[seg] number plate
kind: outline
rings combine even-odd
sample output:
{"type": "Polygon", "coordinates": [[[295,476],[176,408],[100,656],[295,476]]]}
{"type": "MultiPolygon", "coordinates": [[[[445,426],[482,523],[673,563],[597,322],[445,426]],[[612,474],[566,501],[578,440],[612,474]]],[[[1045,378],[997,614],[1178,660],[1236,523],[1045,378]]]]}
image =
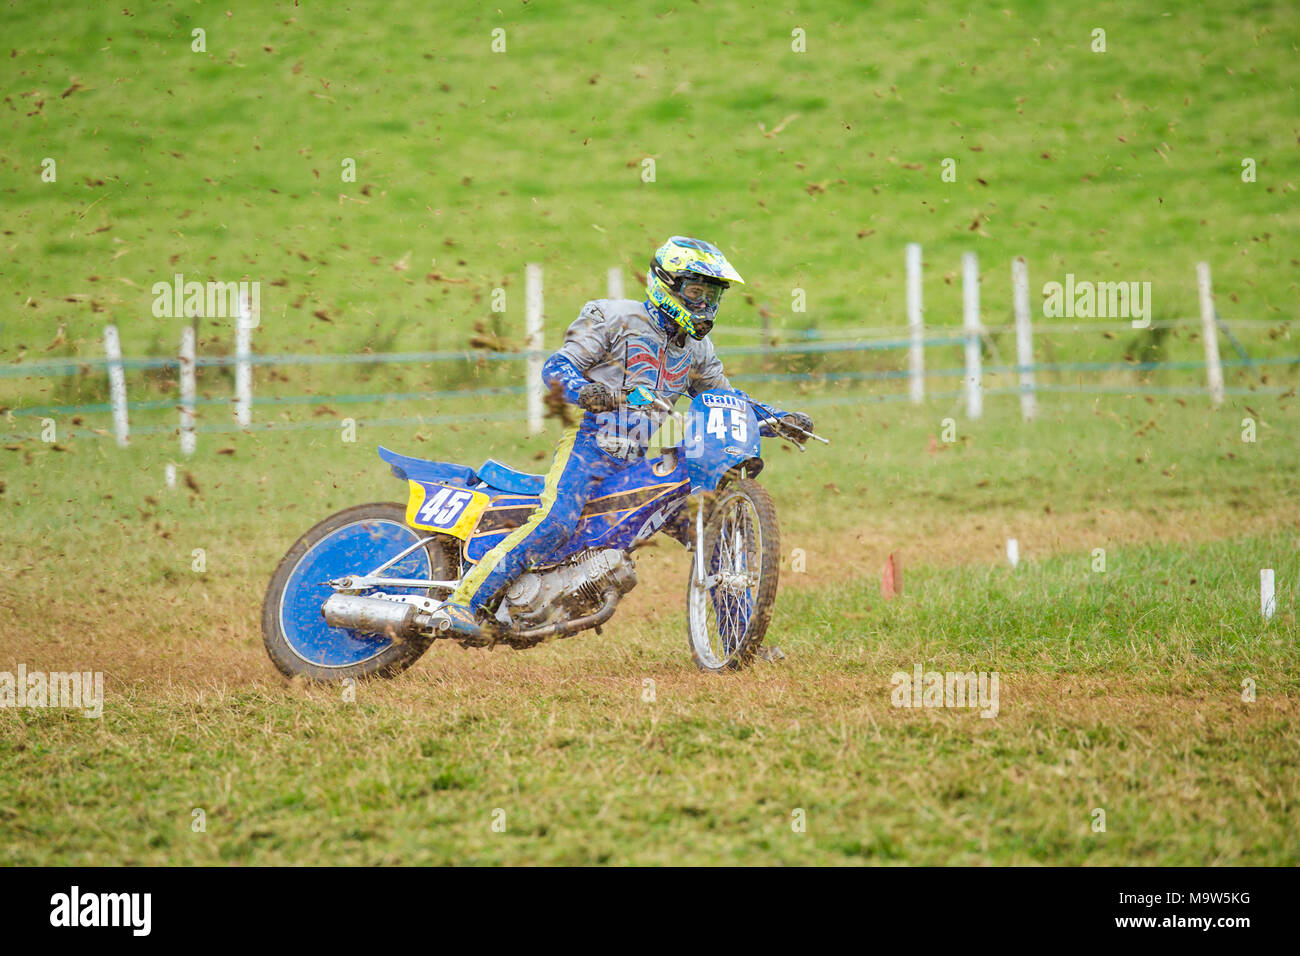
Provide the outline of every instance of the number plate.
{"type": "Polygon", "coordinates": [[[406,516],[407,522],[411,527],[446,533],[462,539],[467,538],[490,501],[487,494],[453,486],[411,480],[406,516]]]}

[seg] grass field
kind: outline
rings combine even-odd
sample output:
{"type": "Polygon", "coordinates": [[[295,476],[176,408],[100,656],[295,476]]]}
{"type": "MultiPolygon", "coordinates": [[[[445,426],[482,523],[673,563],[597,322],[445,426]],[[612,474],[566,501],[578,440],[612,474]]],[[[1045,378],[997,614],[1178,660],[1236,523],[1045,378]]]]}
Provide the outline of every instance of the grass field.
{"type": "MultiPolygon", "coordinates": [[[[518,363],[257,369],[255,394],[301,401],[256,407],[255,423],[298,429],[202,434],[197,455],[180,461],[174,435],[173,372],[130,372],[133,444],[115,448],[104,412],[46,409],[105,401],[105,375],[27,376],[22,362],[101,356],[104,324],[117,324],[127,356],[174,356],[184,320],[152,315],[154,282],[260,281],[259,353],[347,353],[521,346],[525,262],[546,267],[547,346],[617,265],[630,283],[669,234],[701,235],[721,245],[749,281],[726,298],[718,343],[730,370],[754,374],[900,368],[900,355],[726,357],[744,332],[904,327],[903,244],[924,244],[926,324],[939,329],[961,322],[960,254],[978,252],[990,363],[1009,363],[1010,259],[1028,257],[1034,303],[1048,280],[1152,282],[1155,320],[1198,316],[1193,264],[1211,262],[1218,311],[1253,358],[1296,356],[1296,9],[1289,2],[1152,4],[826,2],[764,11],[736,0],[679,5],[271,3],[8,5],[2,14],[0,185],[0,669],[103,671],[104,716],[0,706],[0,864],[659,863],[1297,865],[1300,725],[1300,454],[1297,368],[1230,369],[1228,403],[1124,389],[1202,384],[1202,372],[1114,373],[1112,396],[1068,392],[1084,376],[1042,375],[1041,417],[1027,424],[992,376],[983,420],[964,418],[953,378],[932,379],[927,405],[885,403],[897,386],[744,382],[758,397],[811,412],[833,443],[801,454],[768,441],[764,476],[781,517],[783,573],[770,637],[788,656],[722,679],[695,672],[684,640],[685,555],[669,541],[639,552],[640,582],[606,629],[520,653],[437,646],[399,679],[343,689],[284,682],[262,650],[258,611],[270,572],[295,538],[333,510],[403,494],[373,449],[542,469],[556,434],[473,416],[521,411],[519,396],[373,403],[340,395],[522,384],[518,363]],[[893,707],[893,674],[916,669],[999,674],[998,711],[893,707]],[[879,577],[891,553],[902,563],[903,592],[886,602],[879,577]],[[1260,617],[1260,569],[1276,570],[1277,614],[1260,617]],[[463,424],[382,425],[409,414],[466,414],[463,424]],[[340,441],[342,417],[357,418],[358,441],[340,441]]],[[[1195,329],[1070,335],[1034,310],[1038,361],[1199,360],[1195,329]]],[[[200,369],[201,424],[229,428],[230,369],[200,369]]],[[[201,356],[232,351],[230,320],[199,320],[201,356]]],[[[930,370],[961,366],[960,346],[929,349],[930,370]]]]}
{"type": "MultiPolygon", "coordinates": [[[[165,491],[159,477],[171,443],[142,443],[123,453],[95,440],[6,452],[1,525],[0,662],[106,671],[105,717],[95,721],[60,711],[0,710],[0,859],[8,863],[551,862],[1293,864],[1300,860],[1293,795],[1300,783],[1297,508],[1293,403],[1262,400],[1260,441],[1242,443],[1235,409],[1217,413],[1117,398],[1063,405],[1033,426],[998,412],[930,451],[938,427],[925,409],[874,415],[831,405],[818,414],[836,444],[799,456],[770,444],[765,477],[782,514],[786,567],[771,636],[789,657],[725,679],[695,673],[683,638],[685,557],[674,543],[642,552],[641,581],[608,629],[523,653],[438,646],[397,681],[360,686],[352,703],[338,689],[285,685],[261,650],[257,607],[271,567],[294,537],[323,514],[354,502],[395,498],[401,487],[371,453],[376,440],[419,450],[399,435],[366,435],[353,446],[326,435],[241,436],[185,465],[198,490],[165,491]],[[891,707],[890,676],[915,667],[999,672],[999,713],[891,707]],[[1258,570],[1276,570],[1279,611],[1267,626],[1259,619],[1258,570]],[[892,550],[905,568],[901,598],[880,598],[879,571],[892,550]],[[1024,557],[1013,571],[1001,556],[1006,536],[1019,537],[1024,557]],[[205,810],[207,831],[191,832],[193,809],[205,810]],[[206,573],[192,571],[193,548],[205,549],[206,573]],[[1106,810],[1106,832],[1091,831],[1096,808],[1106,810]],[[1244,679],[1256,682],[1257,700],[1242,701],[1244,679]],[[791,830],[794,810],[806,813],[806,832],[791,830]],[[1096,547],[1106,550],[1106,571],[1093,571],[1096,547]],[[492,830],[495,810],[505,810],[506,832],[492,830]],[[802,574],[787,560],[803,549],[802,574]]],[[[489,435],[447,434],[447,457],[472,459],[475,447],[524,463],[550,439],[516,442],[511,426],[494,426],[489,435]]]]}
{"type": "MultiPolygon", "coordinates": [[[[764,308],[777,328],[903,324],[903,244],[924,244],[929,321],[956,325],[960,315],[959,254],[980,253],[990,318],[1010,316],[1009,259],[1028,256],[1034,288],[1049,280],[1152,281],[1155,318],[1197,315],[1193,263],[1211,259],[1223,316],[1290,320],[1299,264],[1293,246],[1300,167],[1294,140],[1294,54],[1300,22],[1287,1],[1161,6],[1108,3],[931,4],[827,2],[792,10],[727,0],[681,6],[512,4],[497,8],[399,1],[338,7],[244,2],[122,9],[121,4],[14,5],[5,10],[5,134],[0,148],[5,314],[0,320],[0,357],[38,357],[65,325],[64,352],[99,356],[103,323],[118,321],[127,354],[175,354],[178,321],[153,318],[151,286],[180,272],[197,281],[261,280],[263,323],[254,346],[264,352],[463,347],[475,322],[496,323],[506,341],[521,341],[523,263],[546,265],[549,313],[561,324],[601,288],[608,265],[643,271],[651,250],[672,233],[709,235],[729,253],[749,282],[729,305],[727,324],[757,328],[764,308]],[[490,312],[492,288],[508,290],[505,315],[490,312]],[[1242,182],[1242,158],[1257,161],[1257,182],[1242,182]],[[57,182],[41,182],[43,158],[56,160],[57,182]],[[956,159],[956,182],[941,180],[942,159],[956,159]],[[205,29],[206,53],[191,52],[193,29],[205,29]],[[807,313],[793,313],[793,289],[806,291],[807,313]],[[1095,28],[1106,29],[1106,53],[1092,52],[1095,28]],[[505,52],[492,53],[492,30],[505,29],[505,52]],[[356,160],[356,182],[342,181],[343,160],[356,160]],[[642,182],[643,159],[655,159],[655,182],[642,182]],[[803,29],[806,53],[792,51],[794,29],[803,29]]],[[[231,347],[228,322],[204,322],[206,347],[231,347]]]]}

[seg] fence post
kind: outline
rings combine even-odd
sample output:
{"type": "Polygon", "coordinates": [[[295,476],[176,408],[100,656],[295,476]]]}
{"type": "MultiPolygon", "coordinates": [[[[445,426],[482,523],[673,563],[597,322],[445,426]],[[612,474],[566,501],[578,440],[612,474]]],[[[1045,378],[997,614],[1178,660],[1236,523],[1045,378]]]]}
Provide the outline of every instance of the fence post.
{"type": "Polygon", "coordinates": [[[195,414],[196,376],[195,372],[196,346],[195,328],[191,325],[186,325],[182,330],[180,350],[180,442],[182,455],[192,455],[196,447],[195,414]]]}
{"type": "Polygon", "coordinates": [[[1216,407],[1220,406],[1224,399],[1224,383],[1222,366],[1219,352],[1211,280],[1210,268],[1208,262],[1199,262],[1196,266],[1204,345],[1206,359],[1207,381],[1212,403],[1216,407]]]}
{"type": "Polygon", "coordinates": [[[906,246],[906,303],[907,317],[910,334],[909,369],[910,398],[913,404],[923,403],[925,387],[924,364],[924,337],[921,275],[922,269],[921,246],[915,242],[906,246]]]}
{"type": "Polygon", "coordinates": [[[127,447],[129,439],[129,426],[126,390],[119,334],[114,324],[105,326],[104,335],[105,350],[108,363],[108,373],[115,435],[118,447],[127,447]]]}
{"type": "Polygon", "coordinates": [[[965,375],[967,416],[973,420],[982,417],[982,401],[980,319],[978,259],[975,253],[963,253],[963,323],[965,334],[965,375]]]}
{"type": "Polygon", "coordinates": [[[252,312],[247,298],[241,297],[239,305],[239,313],[236,325],[236,366],[235,370],[236,422],[242,428],[249,427],[251,420],[251,410],[252,390],[250,356],[251,346],[252,312]]]}
{"type": "Polygon", "coordinates": [[[1012,262],[1013,298],[1022,417],[1028,421],[1037,415],[1034,374],[1032,369],[1033,355],[1028,273],[1026,260],[1022,257],[1015,257],[1012,262]]]}
{"type": "Polygon", "coordinates": [[[528,430],[531,435],[541,433],[543,425],[543,388],[541,378],[543,338],[543,272],[540,264],[530,263],[526,265],[525,309],[526,313],[527,382],[526,386],[528,430]]]}
{"type": "Polygon", "coordinates": [[[609,268],[607,275],[607,297],[610,299],[622,299],[624,296],[623,273],[621,267],[618,266],[609,268]]]}

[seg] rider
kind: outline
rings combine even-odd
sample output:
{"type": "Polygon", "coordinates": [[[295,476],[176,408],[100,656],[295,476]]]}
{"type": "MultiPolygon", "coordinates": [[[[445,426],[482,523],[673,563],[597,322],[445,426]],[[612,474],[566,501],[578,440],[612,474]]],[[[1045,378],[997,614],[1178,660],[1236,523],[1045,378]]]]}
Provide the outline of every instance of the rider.
{"type": "MultiPolygon", "coordinates": [[[[566,332],[564,345],[547,360],[541,373],[547,386],[586,411],[579,425],[566,428],[558,442],[537,509],[474,566],[433,616],[448,621],[455,632],[470,633],[487,617],[495,600],[517,576],[546,557],[571,538],[587,500],[601,481],[644,456],[650,436],[666,415],[660,410],[623,406],[626,395],[639,387],[673,404],[678,397],[712,389],[731,389],[709,336],[723,292],[733,283],[744,282],[717,247],[703,240],[674,236],[658,249],[649,267],[646,301],[603,299],[589,301],[566,332]]],[[[765,434],[800,439],[814,428],[809,416],[754,403],[765,434]]]]}

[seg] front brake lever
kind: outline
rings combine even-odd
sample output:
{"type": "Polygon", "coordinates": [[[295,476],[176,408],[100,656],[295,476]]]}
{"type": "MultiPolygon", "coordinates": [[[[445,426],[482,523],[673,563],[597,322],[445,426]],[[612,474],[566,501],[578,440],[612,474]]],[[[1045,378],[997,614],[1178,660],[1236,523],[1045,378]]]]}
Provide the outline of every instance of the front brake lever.
{"type": "Polygon", "coordinates": [[[792,423],[787,423],[781,427],[788,428],[797,431],[804,436],[817,440],[825,444],[830,444],[829,440],[810,431],[808,431],[792,423]]]}

